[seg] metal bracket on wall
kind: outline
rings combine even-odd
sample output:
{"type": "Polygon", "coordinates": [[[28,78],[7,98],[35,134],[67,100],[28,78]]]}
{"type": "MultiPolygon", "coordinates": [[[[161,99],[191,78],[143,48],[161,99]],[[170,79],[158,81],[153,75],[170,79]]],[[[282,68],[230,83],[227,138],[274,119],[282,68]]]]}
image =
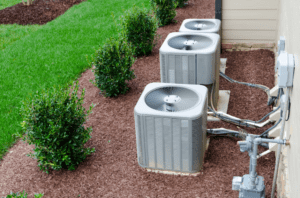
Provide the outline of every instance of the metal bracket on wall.
{"type": "Polygon", "coordinates": [[[215,0],[215,18],[221,20],[222,22],[222,0],[215,0]]]}

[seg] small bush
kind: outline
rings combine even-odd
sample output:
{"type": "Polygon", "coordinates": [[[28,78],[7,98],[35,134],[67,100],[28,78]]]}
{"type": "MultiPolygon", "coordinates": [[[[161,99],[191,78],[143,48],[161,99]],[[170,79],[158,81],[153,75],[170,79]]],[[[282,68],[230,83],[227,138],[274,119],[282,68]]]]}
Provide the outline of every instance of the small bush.
{"type": "MultiPolygon", "coordinates": [[[[22,192],[19,196],[19,192],[15,193],[10,192],[12,193],[9,195],[8,194],[6,198],[27,198],[27,194],[28,196],[27,192],[25,195],[25,191],[24,189],[23,194],[22,192]]],[[[43,194],[35,194],[34,196],[35,198],[39,198],[43,197],[43,194]]]]}
{"type": "Polygon", "coordinates": [[[158,38],[156,32],[158,28],[158,21],[155,16],[151,16],[151,11],[147,11],[145,8],[141,9],[135,6],[132,9],[125,12],[124,16],[121,17],[121,36],[131,43],[135,49],[133,53],[137,56],[147,55],[151,53],[153,48],[156,44],[155,39],[158,38]]]}
{"type": "Polygon", "coordinates": [[[173,22],[173,20],[176,15],[175,7],[176,8],[178,4],[179,3],[174,0],[151,0],[151,4],[154,10],[159,21],[159,26],[164,26],[169,24],[173,22]]]}
{"type": "Polygon", "coordinates": [[[101,94],[105,97],[112,97],[117,96],[120,94],[125,94],[129,89],[127,85],[126,81],[131,80],[135,78],[134,72],[131,67],[135,60],[133,56],[133,50],[131,46],[125,41],[120,39],[109,38],[111,39],[107,39],[107,42],[95,52],[96,57],[92,63],[95,67],[95,70],[93,70],[95,77],[95,81],[90,81],[101,90],[101,94]]]}
{"type": "MultiPolygon", "coordinates": [[[[34,155],[30,152],[27,156],[38,159],[40,169],[48,173],[49,166],[50,167],[55,170],[59,170],[63,168],[68,168],[68,170],[75,170],[75,167],[86,158],[86,155],[90,155],[96,149],[84,148],[84,144],[91,138],[90,134],[93,130],[89,127],[86,131],[83,124],[93,108],[91,106],[86,115],[84,112],[85,108],[82,107],[85,90],[82,91],[81,98],[77,97],[78,86],[78,80],[70,98],[69,95],[70,93],[69,86],[57,89],[53,86],[53,92],[43,90],[41,95],[39,93],[23,102],[23,106],[21,108],[21,114],[23,121],[21,124],[22,128],[22,132],[15,135],[23,138],[23,142],[26,139],[29,144],[35,144],[34,155]]],[[[93,107],[96,106],[92,104],[93,107]]]]}
{"type": "Polygon", "coordinates": [[[189,1],[187,0],[177,0],[178,5],[176,6],[181,8],[185,6],[185,2],[189,1]]]}

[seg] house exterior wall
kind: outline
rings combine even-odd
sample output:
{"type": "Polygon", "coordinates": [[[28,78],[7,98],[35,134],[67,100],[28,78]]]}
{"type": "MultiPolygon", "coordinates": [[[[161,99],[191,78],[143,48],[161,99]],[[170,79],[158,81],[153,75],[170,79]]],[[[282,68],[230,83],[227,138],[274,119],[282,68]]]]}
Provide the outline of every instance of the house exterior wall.
{"type": "Polygon", "coordinates": [[[278,0],[222,0],[222,43],[275,43],[277,30],[278,0]]]}
{"type": "Polygon", "coordinates": [[[286,40],[285,47],[285,51],[290,54],[292,54],[296,57],[295,66],[293,86],[290,98],[291,100],[291,106],[290,117],[285,126],[285,132],[284,136],[290,140],[291,146],[283,146],[282,149],[278,176],[277,181],[277,190],[279,197],[283,198],[287,197],[296,198],[300,197],[300,127],[300,69],[298,59],[300,55],[300,0],[281,0],[277,3],[279,4],[278,17],[278,22],[277,26],[278,30],[276,38],[278,41],[280,36],[284,36],[286,40]]]}

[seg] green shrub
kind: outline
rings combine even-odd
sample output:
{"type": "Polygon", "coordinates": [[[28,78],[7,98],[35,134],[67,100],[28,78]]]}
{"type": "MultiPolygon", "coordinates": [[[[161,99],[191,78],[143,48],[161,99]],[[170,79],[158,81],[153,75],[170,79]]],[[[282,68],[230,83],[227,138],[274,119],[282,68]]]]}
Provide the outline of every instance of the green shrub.
{"type": "Polygon", "coordinates": [[[185,2],[189,1],[187,0],[177,0],[178,5],[176,6],[181,8],[185,6],[185,2]]]}
{"type": "Polygon", "coordinates": [[[95,52],[96,57],[92,63],[95,67],[95,70],[93,70],[95,77],[95,81],[89,81],[91,82],[100,89],[100,93],[105,97],[112,97],[117,96],[120,94],[125,94],[129,89],[127,85],[126,81],[131,80],[135,78],[134,71],[130,69],[135,60],[133,56],[133,50],[131,46],[125,41],[119,38],[120,39],[109,38],[111,39],[107,39],[107,42],[95,52]]]}
{"type": "MultiPolygon", "coordinates": [[[[34,154],[27,154],[27,156],[38,159],[40,169],[48,173],[49,166],[50,167],[55,170],[59,170],[63,168],[70,170],[75,170],[75,166],[82,162],[86,157],[86,155],[90,155],[96,149],[84,148],[84,144],[91,138],[90,134],[93,130],[89,127],[86,131],[83,125],[92,108],[91,106],[86,115],[84,112],[85,108],[82,106],[85,93],[85,89],[82,90],[81,98],[77,98],[78,85],[78,80],[69,98],[70,93],[69,86],[57,89],[53,86],[53,92],[43,90],[41,94],[37,94],[33,97],[22,102],[21,115],[23,119],[22,126],[22,132],[15,135],[23,138],[23,142],[26,139],[29,144],[35,144],[34,154]]],[[[96,106],[92,104],[93,107],[96,106]]]]}
{"type": "Polygon", "coordinates": [[[176,15],[175,7],[176,8],[178,4],[179,3],[174,0],[151,0],[151,4],[154,10],[159,21],[159,26],[164,26],[169,24],[173,22],[173,20],[176,15]]]}
{"type": "MultiPolygon", "coordinates": [[[[23,194],[22,192],[19,196],[19,192],[15,193],[10,192],[12,193],[9,195],[8,194],[6,198],[27,198],[27,194],[28,196],[27,192],[25,195],[25,191],[24,189],[23,194]]],[[[35,198],[39,198],[43,197],[43,194],[35,194],[35,196],[34,194],[35,198]]]]}
{"type": "Polygon", "coordinates": [[[158,38],[156,32],[158,28],[158,21],[155,16],[151,16],[151,11],[148,11],[144,8],[142,9],[135,6],[133,8],[125,12],[124,16],[121,16],[121,36],[131,43],[135,49],[133,53],[137,56],[147,55],[151,53],[153,48],[156,44],[155,39],[158,38]]]}

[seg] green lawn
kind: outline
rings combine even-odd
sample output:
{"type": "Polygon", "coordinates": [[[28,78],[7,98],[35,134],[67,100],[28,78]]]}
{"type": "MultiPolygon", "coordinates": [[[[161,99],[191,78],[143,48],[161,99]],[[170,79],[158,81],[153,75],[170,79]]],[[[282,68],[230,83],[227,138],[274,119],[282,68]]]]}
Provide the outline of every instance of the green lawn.
{"type": "MultiPolygon", "coordinates": [[[[109,36],[116,37],[117,33],[111,14],[112,12],[117,19],[122,15],[123,11],[132,7],[134,3],[141,8],[143,2],[146,8],[150,8],[150,0],[116,0],[110,1],[88,0],[72,7],[63,15],[43,26],[36,25],[30,26],[8,25],[0,25],[0,112],[0,160],[4,156],[7,151],[17,141],[11,135],[21,130],[21,125],[22,119],[19,112],[22,102],[29,94],[56,85],[64,85],[71,80],[76,80],[84,70],[90,67],[86,59],[86,55],[91,56],[105,41],[109,36]]],[[[0,9],[13,5],[22,1],[1,0],[0,9]]]]}

